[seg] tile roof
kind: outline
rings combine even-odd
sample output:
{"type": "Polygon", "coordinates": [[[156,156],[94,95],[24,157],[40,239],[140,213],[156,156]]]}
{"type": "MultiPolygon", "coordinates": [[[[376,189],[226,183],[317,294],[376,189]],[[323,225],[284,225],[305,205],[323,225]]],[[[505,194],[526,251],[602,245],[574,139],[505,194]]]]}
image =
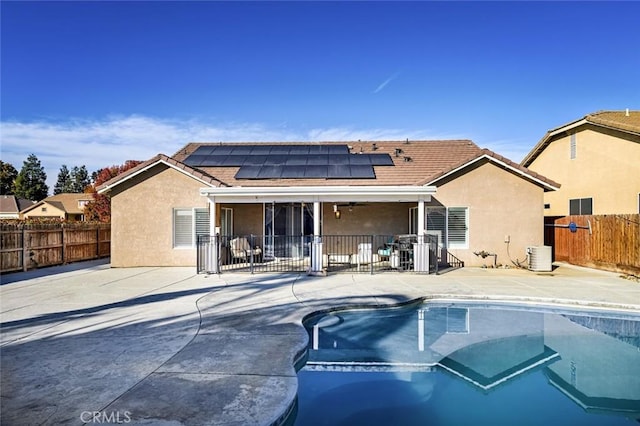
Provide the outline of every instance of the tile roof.
{"type": "Polygon", "coordinates": [[[626,110],[622,111],[600,111],[589,114],[579,119],[550,130],[546,132],[544,136],[524,158],[520,164],[526,167],[530,165],[552,140],[555,135],[564,130],[579,126],[585,124],[590,124],[620,131],[628,133],[633,135],[640,136],[640,110],[626,110]]]}
{"type": "Polygon", "coordinates": [[[101,192],[107,190],[111,187],[139,173],[159,162],[162,162],[170,166],[183,171],[188,174],[213,186],[225,186],[220,180],[206,173],[201,170],[190,167],[175,159],[163,154],[158,154],[150,159],[141,163],[125,172],[118,175],[106,182],[96,188],[98,192],[101,192]]]}
{"type": "Polygon", "coordinates": [[[332,142],[271,142],[270,145],[311,145],[315,144],[330,145],[349,145],[351,153],[388,153],[393,162],[394,166],[374,166],[375,179],[314,179],[308,178],[288,179],[284,178],[272,179],[235,179],[239,167],[191,167],[183,164],[184,160],[200,146],[223,145],[256,144],[256,142],[212,143],[203,142],[187,144],[171,157],[161,154],[112,179],[98,188],[99,192],[105,192],[115,185],[159,162],[163,162],[181,170],[213,186],[247,187],[306,186],[359,186],[363,185],[388,186],[424,185],[439,177],[480,157],[487,156],[504,163],[530,177],[532,181],[538,181],[547,186],[559,186],[558,184],[535,173],[491,151],[482,149],[469,140],[425,140],[421,141],[380,141],[332,142]]]}
{"type": "MultiPolygon", "coordinates": [[[[439,141],[406,141],[302,142],[270,143],[280,145],[303,145],[318,144],[329,145],[333,144],[348,145],[351,153],[388,153],[391,157],[395,166],[374,166],[376,179],[286,179],[234,179],[239,167],[200,167],[200,169],[231,186],[307,186],[321,185],[336,186],[375,185],[414,185],[428,177],[447,170],[462,158],[467,158],[479,152],[480,148],[469,140],[443,140],[439,141]],[[400,153],[396,157],[396,149],[401,149],[400,153]]],[[[201,145],[213,145],[210,143],[189,143],[172,157],[178,161],[183,161],[201,145]]]]}

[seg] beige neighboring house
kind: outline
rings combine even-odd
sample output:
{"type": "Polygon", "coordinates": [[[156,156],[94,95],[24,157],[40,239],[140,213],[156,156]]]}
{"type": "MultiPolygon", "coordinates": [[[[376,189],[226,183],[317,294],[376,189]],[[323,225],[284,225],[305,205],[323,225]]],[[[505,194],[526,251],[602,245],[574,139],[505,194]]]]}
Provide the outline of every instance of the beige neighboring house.
{"type": "Polygon", "coordinates": [[[16,198],[14,195],[0,195],[0,219],[21,219],[20,211],[32,206],[36,202],[29,200],[16,198]]]}
{"type": "Polygon", "coordinates": [[[89,193],[62,193],[48,197],[21,211],[21,215],[23,219],[36,218],[56,218],[69,221],[85,221],[84,209],[87,204],[93,200],[93,195],[89,193]]]}
{"type": "Polygon", "coordinates": [[[561,183],[562,187],[557,191],[545,193],[545,216],[563,216],[577,214],[633,214],[640,213],[640,111],[602,111],[594,113],[549,131],[523,160],[521,165],[561,183]]]}
{"type": "MultiPolygon", "coordinates": [[[[313,244],[312,253],[321,253],[325,260],[336,249],[332,242],[336,236],[416,235],[415,241],[437,240],[439,253],[445,261],[449,253],[468,265],[482,265],[489,262],[473,253],[483,251],[496,254],[498,263],[510,264],[510,257],[524,260],[527,246],[543,245],[543,197],[545,192],[557,190],[558,184],[468,140],[293,143],[189,143],[171,157],[160,154],[100,186],[97,192],[111,195],[111,266],[116,267],[151,266],[196,266],[196,239],[198,235],[220,235],[225,238],[254,234],[262,250],[261,261],[278,260],[288,256],[308,256],[296,246],[300,240],[306,247],[313,244]],[[287,247],[273,245],[280,238],[287,247]],[[285,241],[284,236],[296,237],[285,241]]],[[[359,253],[359,248],[343,239],[341,253],[359,253]]],[[[382,256],[383,249],[376,240],[373,252],[382,256]]],[[[311,268],[317,271],[319,260],[313,260],[311,268]]]]}

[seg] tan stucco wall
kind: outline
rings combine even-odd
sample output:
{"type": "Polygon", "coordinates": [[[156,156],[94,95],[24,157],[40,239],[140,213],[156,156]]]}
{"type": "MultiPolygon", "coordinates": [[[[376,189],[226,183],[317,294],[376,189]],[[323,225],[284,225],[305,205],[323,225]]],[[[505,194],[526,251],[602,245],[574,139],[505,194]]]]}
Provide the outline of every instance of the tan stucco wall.
{"type": "Polygon", "coordinates": [[[640,191],[640,138],[623,139],[616,133],[603,133],[587,127],[576,132],[577,157],[570,160],[570,135],[567,134],[552,142],[546,148],[529,166],[530,169],[558,182],[563,186],[557,191],[545,194],[545,203],[550,204],[550,208],[545,210],[545,216],[563,216],[569,214],[569,199],[593,198],[593,214],[627,214],[638,213],[638,195],[640,191]]]}
{"type": "Polygon", "coordinates": [[[112,215],[111,230],[111,267],[147,266],[196,266],[196,249],[173,248],[173,208],[206,208],[208,204],[207,199],[199,195],[199,189],[205,185],[200,182],[166,166],[158,165],[141,177],[119,186],[118,191],[112,194],[111,203],[112,215]],[[143,179],[150,176],[154,176],[149,179],[143,179]]]}
{"type": "Polygon", "coordinates": [[[543,245],[544,240],[543,207],[543,189],[511,173],[505,171],[490,163],[486,163],[465,174],[438,186],[433,205],[438,202],[447,207],[469,207],[469,249],[449,249],[451,253],[465,262],[465,266],[493,265],[493,257],[482,258],[472,253],[484,251],[497,254],[497,264],[512,265],[507,250],[507,245],[511,259],[523,261],[526,256],[526,247],[531,246],[543,245]],[[507,235],[510,240],[510,244],[504,242],[507,235]]]}
{"type": "MultiPolygon", "coordinates": [[[[543,244],[543,189],[490,163],[485,163],[466,173],[439,184],[436,195],[428,206],[469,207],[469,248],[449,250],[469,266],[491,264],[492,258],[482,259],[472,253],[483,250],[498,254],[497,261],[502,264],[510,264],[505,236],[510,238],[509,249],[512,259],[524,260],[526,247],[543,244]]],[[[120,185],[112,195],[112,249],[111,264],[115,267],[142,266],[196,266],[196,249],[173,249],[173,208],[207,208],[207,198],[198,195],[203,184],[173,169],[158,165],[142,176],[120,185]]],[[[351,213],[343,206],[341,220],[334,219],[332,203],[323,203],[323,235],[387,235],[408,233],[409,209],[418,203],[368,203],[364,206],[356,206],[351,213]]],[[[252,234],[263,235],[263,204],[227,205],[223,206],[233,208],[234,233],[241,235],[252,234]]]]}

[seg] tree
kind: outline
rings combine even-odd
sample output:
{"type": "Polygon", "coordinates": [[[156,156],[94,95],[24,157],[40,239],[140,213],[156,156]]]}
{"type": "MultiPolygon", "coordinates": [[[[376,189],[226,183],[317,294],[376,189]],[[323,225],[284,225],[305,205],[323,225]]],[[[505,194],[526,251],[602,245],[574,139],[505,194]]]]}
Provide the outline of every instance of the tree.
{"type": "Polygon", "coordinates": [[[72,183],[70,192],[77,193],[83,193],[86,189],[91,183],[86,166],[82,165],[84,166],[78,167],[74,167],[71,172],[71,179],[72,183]]]}
{"type": "Polygon", "coordinates": [[[11,164],[0,160],[0,195],[7,195],[14,194],[15,188],[15,180],[17,177],[18,173],[14,166],[11,164]]]}
{"type": "Polygon", "coordinates": [[[48,187],[46,184],[46,174],[39,160],[34,154],[30,154],[27,159],[23,164],[22,168],[15,179],[15,189],[14,193],[16,197],[35,201],[39,201],[47,197],[48,193],[48,187]]]}
{"type": "Polygon", "coordinates": [[[53,192],[55,196],[56,194],[72,192],[72,186],[73,182],[72,181],[71,175],[66,165],[62,165],[58,174],[57,180],[53,192]]]}
{"type": "Polygon", "coordinates": [[[85,206],[85,218],[90,221],[110,222],[111,218],[110,203],[110,197],[104,194],[98,194],[96,188],[109,180],[141,163],[141,161],[133,160],[127,160],[122,166],[116,166],[116,165],[98,170],[92,174],[94,180],[93,184],[88,187],[86,192],[93,192],[93,200],[85,206]]]}

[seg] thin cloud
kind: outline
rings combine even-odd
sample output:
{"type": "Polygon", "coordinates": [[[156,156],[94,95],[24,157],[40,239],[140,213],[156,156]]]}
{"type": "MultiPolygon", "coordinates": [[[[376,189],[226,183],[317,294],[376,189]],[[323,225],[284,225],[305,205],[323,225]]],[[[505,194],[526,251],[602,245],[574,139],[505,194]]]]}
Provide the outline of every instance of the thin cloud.
{"type": "Polygon", "coordinates": [[[379,92],[385,88],[389,83],[397,78],[400,74],[401,73],[397,72],[391,76],[381,83],[373,92],[375,94],[379,92]]]}

